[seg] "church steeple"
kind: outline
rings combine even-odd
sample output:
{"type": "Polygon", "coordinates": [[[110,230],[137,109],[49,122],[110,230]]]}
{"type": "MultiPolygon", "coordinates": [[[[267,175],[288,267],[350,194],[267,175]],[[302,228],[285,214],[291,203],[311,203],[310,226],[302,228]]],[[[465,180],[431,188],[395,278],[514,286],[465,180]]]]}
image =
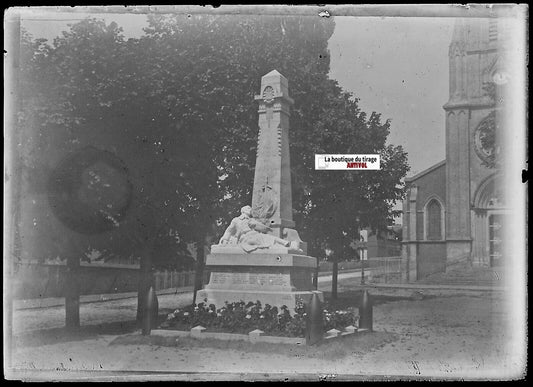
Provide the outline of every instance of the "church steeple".
{"type": "Polygon", "coordinates": [[[459,101],[465,97],[466,79],[465,80],[466,68],[466,45],[468,34],[467,25],[464,19],[458,19],[455,23],[451,42],[449,48],[449,102],[459,101]]]}
{"type": "Polygon", "coordinates": [[[450,94],[448,102],[444,106],[446,113],[446,223],[447,255],[452,256],[469,253],[472,236],[471,210],[472,176],[479,176],[491,172],[482,166],[476,146],[476,130],[491,112],[494,107],[494,101],[487,90],[493,80],[493,74],[498,64],[499,49],[497,44],[500,37],[498,20],[487,18],[458,18],[455,23],[449,48],[449,90],[450,94]]]}
{"type": "Polygon", "coordinates": [[[460,53],[463,53],[465,49],[467,38],[467,26],[465,20],[460,18],[455,21],[453,30],[452,37],[449,48],[449,54],[450,58],[460,53]]]}

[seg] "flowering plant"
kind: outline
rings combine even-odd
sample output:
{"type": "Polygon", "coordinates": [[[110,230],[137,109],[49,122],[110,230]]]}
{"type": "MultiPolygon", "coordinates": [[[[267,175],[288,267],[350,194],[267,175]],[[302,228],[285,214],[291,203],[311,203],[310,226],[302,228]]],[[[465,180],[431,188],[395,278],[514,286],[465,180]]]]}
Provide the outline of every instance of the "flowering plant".
{"type": "MultiPolygon", "coordinates": [[[[305,337],[307,314],[305,304],[299,300],[292,315],[288,307],[284,305],[279,309],[268,304],[262,305],[260,301],[246,303],[242,301],[229,303],[225,301],[225,305],[217,309],[214,304],[207,305],[207,299],[203,302],[178,309],[168,315],[167,320],[162,324],[162,328],[170,328],[182,330],[189,330],[195,326],[200,325],[211,331],[246,334],[253,330],[258,329],[268,335],[298,337],[305,337]]],[[[325,331],[335,328],[341,330],[350,325],[355,325],[356,318],[352,310],[330,310],[326,304],[323,309],[323,326],[325,331]]]]}
{"type": "Polygon", "coordinates": [[[324,330],[327,331],[333,329],[341,330],[345,327],[352,325],[356,325],[357,318],[354,314],[352,310],[338,310],[330,311],[324,307],[323,314],[323,322],[324,330]]]}

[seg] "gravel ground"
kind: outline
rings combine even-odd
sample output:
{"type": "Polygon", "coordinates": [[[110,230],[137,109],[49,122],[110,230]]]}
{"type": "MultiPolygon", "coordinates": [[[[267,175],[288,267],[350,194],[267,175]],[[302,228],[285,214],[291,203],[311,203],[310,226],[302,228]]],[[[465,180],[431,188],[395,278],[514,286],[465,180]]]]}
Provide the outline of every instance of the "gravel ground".
{"type": "MultiPolygon", "coordinates": [[[[279,353],[263,353],[228,344],[227,348],[212,348],[178,343],[172,347],[142,344],[126,345],[108,345],[126,332],[122,325],[117,332],[99,328],[69,335],[59,328],[63,324],[64,312],[61,307],[27,311],[16,311],[15,328],[18,336],[13,355],[13,367],[20,371],[12,377],[35,379],[99,378],[155,380],[176,379],[211,380],[306,379],[360,379],[375,378],[410,379],[414,378],[459,379],[514,379],[523,377],[525,351],[516,330],[509,329],[510,314],[505,312],[505,300],[501,293],[493,292],[478,293],[425,295],[408,300],[388,302],[374,306],[374,331],[389,334],[389,339],[378,346],[361,350],[354,341],[353,350],[334,360],[306,356],[280,347],[279,353]],[[29,330],[55,328],[39,332],[40,336],[30,335],[29,330]],[[107,371],[129,371],[129,373],[108,375],[107,371]],[[130,371],[142,371],[139,375],[130,371]]],[[[132,299],[81,305],[81,324],[117,320],[117,312],[130,319],[137,300],[132,299]]],[[[190,302],[190,294],[160,296],[160,309],[173,309],[180,303],[190,302]]],[[[134,332],[134,327],[130,327],[129,333],[134,332]]]]}
{"type": "MultiPolygon", "coordinates": [[[[80,325],[83,326],[99,324],[107,324],[116,322],[129,321],[135,319],[137,306],[137,298],[127,298],[123,299],[101,302],[85,303],[80,304],[80,325]]],[[[13,316],[13,328],[14,334],[22,334],[37,330],[60,328],[64,326],[65,322],[65,313],[64,306],[56,306],[47,308],[15,310],[13,316]]],[[[177,294],[167,294],[158,296],[159,309],[163,312],[167,310],[173,310],[177,307],[192,303],[192,293],[179,293],[177,294]]]]}

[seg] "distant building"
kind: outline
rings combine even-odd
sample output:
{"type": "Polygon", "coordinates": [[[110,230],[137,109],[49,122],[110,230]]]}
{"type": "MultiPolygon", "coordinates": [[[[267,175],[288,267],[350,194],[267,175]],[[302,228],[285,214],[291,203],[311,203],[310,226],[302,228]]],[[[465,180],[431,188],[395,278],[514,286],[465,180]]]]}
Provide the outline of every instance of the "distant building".
{"type": "Polygon", "coordinates": [[[359,258],[365,259],[369,259],[381,257],[388,257],[399,256],[401,251],[401,229],[396,226],[390,226],[385,230],[380,230],[376,232],[373,231],[369,228],[360,231],[361,240],[357,243],[352,244],[354,248],[358,249],[359,258]]]}
{"type": "Polygon", "coordinates": [[[405,259],[407,280],[414,281],[436,272],[441,272],[454,262],[468,260],[474,265],[485,266],[494,266],[502,263],[501,238],[503,221],[508,212],[502,196],[500,179],[502,175],[497,163],[500,151],[502,128],[499,127],[499,117],[503,114],[504,106],[496,101],[502,78],[505,54],[506,29],[503,20],[494,18],[458,19],[455,25],[449,51],[449,101],[443,106],[446,116],[445,126],[446,136],[446,159],[405,180],[409,192],[403,204],[403,237],[402,254],[405,259]]]}

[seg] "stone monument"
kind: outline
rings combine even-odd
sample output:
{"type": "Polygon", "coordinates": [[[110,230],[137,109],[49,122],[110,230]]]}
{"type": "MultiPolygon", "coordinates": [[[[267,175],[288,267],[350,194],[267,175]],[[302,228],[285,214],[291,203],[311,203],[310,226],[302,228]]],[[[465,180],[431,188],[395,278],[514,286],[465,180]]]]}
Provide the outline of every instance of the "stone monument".
{"type": "MultiPolygon", "coordinates": [[[[314,290],[312,279],[317,263],[317,259],[306,255],[308,246],[300,238],[292,218],[292,199],[289,146],[289,128],[290,106],[294,103],[289,95],[287,78],[274,70],[262,77],[261,86],[261,94],[254,98],[259,101],[259,132],[252,201],[252,206],[246,205],[241,210],[241,215],[233,219],[218,244],[211,247],[211,254],[207,255],[206,266],[211,271],[209,284],[197,294],[199,300],[207,299],[208,304],[214,304],[218,307],[223,306],[225,301],[232,302],[238,301],[253,302],[258,300],[263,304],[280,307],[285,304],[292,312],[298,301],[309,303],[314,290]]],[[[323,295],[319,291],[319,298],[323,301],[323,295]]]]}

